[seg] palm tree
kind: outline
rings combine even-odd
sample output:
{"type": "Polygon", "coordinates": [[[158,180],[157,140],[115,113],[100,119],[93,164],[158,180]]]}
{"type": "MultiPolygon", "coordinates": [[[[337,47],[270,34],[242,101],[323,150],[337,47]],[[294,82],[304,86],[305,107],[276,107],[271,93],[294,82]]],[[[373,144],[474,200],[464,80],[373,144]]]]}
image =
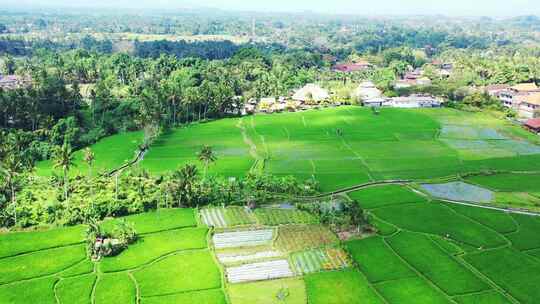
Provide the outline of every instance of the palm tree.
{"type": "Polygon", "coordinates": [[[95,159],[95,156],[93,152],[90,147],[87,147],[84,151],[84,155],[83,159],[85,163],[86,162],[89,168],[89,174],[91,178],[92,176],[92,170],[95,159]]]}
{"type": "Polygon", "coordinates": [[[54,155],[54,168],[61,168],[63,172],[64,182],[64,198],[67,199],[68,197],[68,188],[69,178],[68,174],[71,167],[75,165],[73,161],[73,153],[71,147],[68,143],[65,143],[61,146],[57,146],[54,155]]]}
{"type": "Polygon", "coordinates": [[[215,162],[217,159],[211,147],[206,145],[202,147],[202,148],[198,155],[198,157],[199,161],[203,162],[205,170],[204,171],[204,178],[206,179],[207,172],[209,164],[215,162]]]}

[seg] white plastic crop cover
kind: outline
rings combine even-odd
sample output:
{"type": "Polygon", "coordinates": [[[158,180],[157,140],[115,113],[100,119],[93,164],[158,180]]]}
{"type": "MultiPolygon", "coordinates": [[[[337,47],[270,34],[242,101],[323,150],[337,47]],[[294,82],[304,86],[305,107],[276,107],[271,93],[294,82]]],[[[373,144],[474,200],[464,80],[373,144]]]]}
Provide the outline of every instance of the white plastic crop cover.
{"type": "Polygon", "coordinates": [[[282,253],[278,251],[261,251],[250,254],[227,254],[225,253],[217,254],[218,259],[222,264],[241,262],[247,262],[262,259],[281,257],[282,253]]]}
{"type": "Polygon", "coordinates": [[[283,259],[281,260],[277,260],[243,265],[241,266],[227,268],[226,271],[229,282],[234,283],[267,280],[295,276],[287,260],[283,259]]]}
{"type": "Polygon", "coordinates": [[[264,230],[241,231],[235,232],[228,232],[215,234],[213,237],[213,241],[215,248],[229,248],[251,246],[256,246],[263,245],[267,244],[271,242],[273,238],[273,229],[266,229],[264,230]]]}

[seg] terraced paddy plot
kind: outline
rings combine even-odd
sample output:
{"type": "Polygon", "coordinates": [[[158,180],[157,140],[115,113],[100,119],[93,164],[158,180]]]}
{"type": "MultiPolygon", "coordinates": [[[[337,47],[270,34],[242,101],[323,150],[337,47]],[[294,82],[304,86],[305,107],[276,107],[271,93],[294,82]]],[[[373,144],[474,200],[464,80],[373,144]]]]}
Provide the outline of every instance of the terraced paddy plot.
{"type": "Polygon", "coordinates": [[[508,173],[499,173],[501,174],[489,175],[480,175],[468,177],[467,180],[473,183],[485,186],[496,191],[513,192],[528,192],[540,194],[540,174],[536,174],[532,173],[530,174],[508,173]]]}
{"type": "Polygon", "coordinates": [[[404,278],[415,277],[416,275],[413,270],[408,267],[392,250],[381,237],[372,237],[367,239],[351,241],[346,243],[347,248],[358,267],[366,276],[370,282],[379,282],[404,278]]]}
{"type": "Polygon", "coordinates": [[[209,251],[205,250],[197,250],[195,251],[185,251],[162,259],[135,272],[134,276],[139,286],[141,296],[144,297],[164,295],[191,291],[221,288],[221,274],[209,251]]]}
{"type": "Polygon", "coordinates": [[[160,209],[156,211],[123,217],[119,219],[113,219],[104,221],[103,225],[103,229],[107,231],[111,231],[116,223],[124,220],[129,223],[133,224],[137,234],[144,234],[168,230],[189,227],[195,227],[197,224],[194,210],[190,208],[179,208],[177,209],[160,209]]]}
{"type": "Polygon", "coordinates": [[[269,259],[283,257],[283,253],[278,251],[270,250],[268,251],[257,251],[259,252],[241,254],[237,253],[217,253],[217,257],[220,262],[221,263],[226,265],[231,264],[251,262],[264,259],[269,259]]]}
{"type": "Polygon", "coordinates": [[[318,223],[318,219],[313,215],[305,211],[293,209],[266,208],[259,208],[254,211],[254,214],[260,224],[270,226],[276,226],[286,224],[311,224],[318,223]]]}
{"type": "Polygon", "coordinates": [[[253,230],[230,232],[218,233],[214,234],[212,238],[214,246],[217,249],[240,247],[244,247],[265,245],[271,243],[273,239],[274,231],[273,229],[265,229],[263,230],[253,230]]]}
{"type": "Polygon", "coordinates": [[[519,225],[520,226],[518,231],[514,233],[506,235],[507,237],[512,243],[514,247],[520,250],[527,250],[536,249],[540,248],[540,217],[536,216],[532,216],[516,214],[512,214],[512,216],[519,225]]]}
{"type": "Polygon", "coordinates": [[[110,274],[104,275],[99,278],[95,287],[95,293],[94,304],[108,304],[113,303],[132,304],[136,304],[136,288],[135,284],[128,275],[127,273],[118,273],[114,274],[110,274]]]}
{"type": "Polygon", "coordinates": [[[230,283],[236,283],[267,280],[290,277],[295,276],[287,260],[282,259],[280,260],[268,261],[242,265],[240,266],[226,268],[226,274],[227,278],[230,283]]]}
{"type": "Polygon", "coordinates": [[[4,284],[14,282],[25,279],[29,279],[57,273],[74,265],[86,258],[86,249],[84,245],[74,245],[74,246],[52,249],[11,257],[0,259],[0,284],[4,284]]]}
{"type": "Polygon", "coordinates": [[[54,293],[54,286],[58,279],[56,278],[45,278],[29,281],[25,281],[7,285],[0,285],[0,303],[19,304],[37,303],[44,304],[57,304],[54,293]]]}
{"type": "Polygon", "coordinates": [[[97,277],[93,274],[89,275],[78,277],[62,280],[58,283],[55,289],[57,296],[59,300],[60,304],[90,304],[92,303],[91,299],[93,287],[97,277]]]}
{"type": "Polygon", "coordinates": [[[461,182],[449,182],[451,183],[437,184],[425,184],[421,185],[421,188],[432,196],[441,199],[456,201],[468,202],[485,203],[489,203],[493,200],[494,196],[492,191],[476,186],[461,182]]]}
{"type": "Polygon", "coordinates": [[[244,142],[238,123],[239,119],[224,119],[207,123],[193,125],[187,128],[179,128],[163,135],[153,143],[152,147],[141,163],[141,166],[154,173],[162,173],[169,170],[175,169],[186,164],[192,164],[201,165],[197,158],[197,154],[203,145],[211,145],[219,161],[209,167],[209,172],[213,174],[221,174],[227,176],[242,176],[249,171],[254,162],[249,152],[249,145],[244,142]]]}
{"type": "Polygon", "coordinates": [[[394,304],[405,303],[439,304],[448,304],[452,303],[450,299],[441,292],[428,284],[428,282],[420,278],[408,278],[400,280],[384,282],[376,285],[376,288],[381,295],[390,303],[394,304]]]}
{"type": "Polygon", "coordinates": [[[163,296],[159,296],[146,298],[142,298],[141,301],[142,304],[167,304],[190,303],[219,304],[227,304],[224,293],[221,289],[212,289],[208,290],[203,290],[199,291],[187,292],[163,296]]]}
{"type": "Polygon", "coordinates": [[[90,259],[84,259],[84,260],[63,271],[58,275],[63,278],[67,278],[91,273],[94,271],[95,265],[90,259]]]}
{"type": "Polygon", "coordinates": [[[385,185],[383,186],[378,186],[372,187],[349,193],[348,196],[359,203],[362,208],[367,209],[373,209],[393,205],[405,204],[419,202],[427,202],[426,198],[401,185],[385,185]]]}
{"type": "Polygon", "coordinates": [[[392,206],[379,209],[373,211],[377,217],[404,229],[414,232],[421,232],[446,237],[455,241],[479,248],[492,248],[501,246],[507,244],[507,241],[500,235],[494,231],[464,216],[458,214],[448,207],[440,203],[434,202],[430,203],[412,204],[404,206],[392,206]]]}
{"type": "Polygon", "coordinates": [[[290,260],[296,273],[299,275],[303,275],[311,273],[341,269],[345,268],[351,265],[349,258],[343,250],[336,248],[328,248],[326,249],[316,249],[298,252],[291,254],[290,260]]]}
{"type": "Polygon", "coordinates": [[[118,256],[104,258],[100,262],[100,269],[104,272],[112,272],[132,269],[149,263],[167,254],[183,250],[194,249],[201,249],[207,247],[206,238],[208,230],[205,228],[186,228],[182,229],[166,231],[145,236],[140,239],[135,243],[129,246],[128,250],[123,251],[118,256]]]}
{"type": "Polygon", "coordinates": [[[380,304],[385,303],[376,293],[371,287],[365,277],[359,271],[350,269],[352,270],[329,272],[324,272],[307,275],[304,279],[306,284],[308,299],[308,303],[313,304],[380,304]]]}
{"type": "Polygon", "coordinates": [[[460,304],[511,304],[510,300],[509,300],[503,295],[496,291],[489,291],[484,293],[462,296],[454,298],[455,301],[460,304]]]}
{"type": "Polygon", "coordinates": [[[322,246],[334,244],[338,242],[336,235],[327,228],[320,225],[313,225],[301,226],[292,225],[286,226],[279,227],[278,234],[275,245],[283,251],[288,252],[299,251],[312,248],[318,248],[322,246]]]}
{"type": "Polygon", "coordinates": [[[0,234],[0,258],[26,253],[39,250],[48,249],[81,243],[84,241],[84,235],[86,227],[81,225],[71,227],[59,228],[41,231],[23,232],[16,232],[0,234]]]}
{"type": "Polygon", "coordinates": [[[513,249],[507,248],[466,255],[464,258],[468,262],[516,299],[521,303],[527,304],[540,303],[540,291],[537,282],[540,282],[540,261],[532,257],[513,249]]]}
{"type": "Polygon", "coordinates": [[[227,288],[231,304],[251,304],[255,303],[260,304],[303,304],[307,303],[307,298],[305,285],[303,279],[291,278],[254,282],[239,284],[232,284],[227,288]]]}
{"type": "Polygon", "coordinates": [[[462,205],[456,204],[448,204],[448,206],[460,214],[465,216],[490,228],[500,233],[506,233],[515,232],[518,228],[516,223],[508,213],[496,210],[492,210],[488,209],[462,205]]]}
{"type": "Polygon", "coordinates": [[[433,242],[429,237],[419,234],[402,232],[397,235],[390,238],[388,242],[395,252],[409,264],[425,276],[447,294],[452,295],[458,295],[483,291],[490,289],[490,287],[458,261],[451,257],[433,242]]]}
{"type": "MultiPolygon", "coordinates": [[[[111,171],[112,169],[117,168],[134,159],[139,146],[143,140],[143,131],[131,132],[123,133],[104,138],[90,147],[95,155],[95,160],[93,168],[93,172],[111,171]]],[[[79,173],[86,174],[88,170],[88,166],[83,160],[84,152],[82,150],[74,152],[74,168],[70,171],[72,175],[79,173]]],[[[48,176],[53,174],[53,172],[60,173],[53,169],[52,162],[48,160],[37,163],[35,172],[39,175],[48,176]]]]}

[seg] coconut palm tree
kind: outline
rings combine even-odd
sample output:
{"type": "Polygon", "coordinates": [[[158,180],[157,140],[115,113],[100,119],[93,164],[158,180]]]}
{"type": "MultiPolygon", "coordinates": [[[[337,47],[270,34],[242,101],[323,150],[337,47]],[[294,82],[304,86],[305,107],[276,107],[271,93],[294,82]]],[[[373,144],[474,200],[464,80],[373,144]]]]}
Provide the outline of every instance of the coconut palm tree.
{"type": "Polygon", "coordinates": [[[218,159],[217,158],[214,153],[212,148],[210,146],[204,145],[198,155],[198,157],[199,161],[203,162],[204,166],[204,177],[206,180],[207,172],[209,164],[214,162],[218,159]]]}
{"type": "Polygon", "coordinates": [[[89,168],[89,174],[91,178],[92,176],[92,170],[95,159],[95,156],[93,152],[90,147],[87,147],[84,151],[84,155],[83,159],[86,164],[87,162],[87,164],[89,168]]]}
{"type": "Polygon", "coordinates": [[[64,182],[64,198],[67,199],[68,197],[68,188],[69,178],[68,174],[70,169],[75,165],[73,161],[73,152],[71,147],[69,143],[65,143],[61,146],[57,146],[54,153],[54,168],[61,168],[63,172],[64,182]]]}

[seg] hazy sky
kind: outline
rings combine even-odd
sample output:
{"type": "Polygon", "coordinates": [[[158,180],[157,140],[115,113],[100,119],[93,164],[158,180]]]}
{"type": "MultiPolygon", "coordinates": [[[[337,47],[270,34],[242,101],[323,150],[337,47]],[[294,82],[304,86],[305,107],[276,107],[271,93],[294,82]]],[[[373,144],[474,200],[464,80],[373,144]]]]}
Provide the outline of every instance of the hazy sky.
{"type": "Polygon", "coordinates": [[[209,7],[230,10],[269,11],[289,11],[293,12],[310,11],[324,13],[339,13],[369,15],[422,14],[468,15],[485,16],[506,16],[532,14],[540,15],[540,0],[227,0],[226,0],[0,0],[3,5],[10,6],[16,5],[18,8],[52,6],[88,7],[93,6],[117,8],[125,8],[144,9],[148,8],[173,9],[188,7],[209,7]]]}

